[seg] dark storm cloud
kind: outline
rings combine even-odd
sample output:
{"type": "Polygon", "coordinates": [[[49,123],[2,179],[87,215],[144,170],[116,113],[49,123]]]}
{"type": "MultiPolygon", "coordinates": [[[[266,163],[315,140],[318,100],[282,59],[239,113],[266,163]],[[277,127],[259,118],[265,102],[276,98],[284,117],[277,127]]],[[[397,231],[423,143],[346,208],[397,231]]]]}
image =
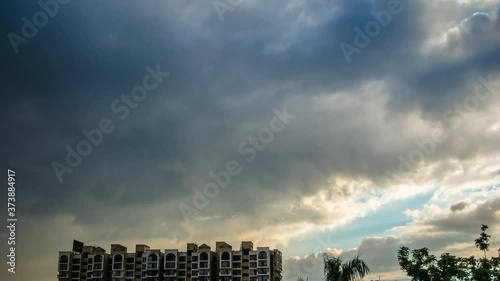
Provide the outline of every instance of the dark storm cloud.
{"type": "MultiPolygon", "coordinates": [[[[335,84],[356,83],[351,73],[362,76],[361,68],[353,72],[342,70],[345,65],[336,47],[338,41],[351,39],[352,33],[343,28],[366,24],[370,16],[368,11],[374,8],[367,2],[353,4],[345,2],[321,5],[342,7],[342,11],[339,17],[311,30],[302,30],[289,50],[279,54],[265,54],[265,48],[280,37],[288,23],[293,23],[299,10],[283,16],[282,23],[272,17],[276,10],[264,5],[252,13],[245,13],[233,24],[222,24],[213,18],[207,18],[202,25],[191,30],[175,24],[179,19],[171,8],[156,2],[145,5],[128,3],[118,7],[103,3],[74,2],[62,7],[60,11],[28,44],[20,46],[21,50],[18,55],[6,53],[4,88],[12,98],[7,112],[16,135],[23,142],[13,141],[7,145],[12,148],[8,152],[14,166],[23,166],[30,163],[33,182],[26,186],[39,188],[30,191],[42,198],[47,192],[56,195],[38,202],[53,207],[52,200],[77,201],[76,193],[89,189],[99,198],[108,198],[117,182],[142,182],[142,188],[132,198],[143,198],[139,194],[158,193],[159,189],[152,189],[154,180],[149,173],[154,173],[157,160],[189,162],[194,157],[188,149],[177,145],[191,139],[203,139],[204,143],[198,143],[201,149],[224,136],[240,122],[262,112],[270,112],[271,106],[262,105],[262,101],[274,106],[290,95],[312,93],[311,89],[330,88],[335,84]],[[64,160],[66,145],[74,146],[82,138],[81,130],[97,127],[99,119],[109,115],[109,103],[136,85],[143,75],[145,66],[158,64],[172,72],[171,79],[148,98],[130,118],[141,124],[152,122],[157,123],[145,129],[119,133],[130,124],[117,124],[117,131],[105,139],[74,173],[66,175],[66,182],[61,185],[54,181],[47,163],[64,160]],[[186,115],[167,115],[153,120],[147,120],[147,107],[160,100],[153,95],[167,95],[188,108],[186,115]],[[249,108],[240,112],[223,104],[227,99],[238,101],[238,96],[251,95],[255,88],[265,92],[260,102],[240,105],[249,108]],[[189,126],[196,127],[198,119],[215,119],[215,125],[204,131],[190,130],[189,126]],[[216,124],[230,115],[235,122],[216,124]],[[292,83],[298,87],[280,89],[280,85],[292,83]],[[21,120],[27,115],[35,115],[35,120],[21,120]],[[148,175],[149,183],[136,175],[148,175]],[[199,35],[203,32],[209,32],[209,37],[199,35]],[[103,169],[109,174],[101,176],[103,169]]],[[[39,8],[35,5],[12,4],[13,13],[6,17],[7,29],[19,33],[22,23],[18,18],[31,15],[39,8]]],[[[390,38],[394,43],[403,42],[393,34],[403,35],[403,27],[398,30],[397,26],[410,19],[406,16],[387,30],[393,35],[379,38],[381,43],[390,38]]],[[[178,189],[178,181],[164,180],[171,193],[178,189]]],[[[380,71],[367,70],[368,77],[380,71]]],[[[366,52],[377,51],[375,44],[366,52]]],[[[314,11],[315,7],[311,5],[304,8],[314,11]]],[[[139,190],[131,184],[130,190],[139,190]]]]}
{"type": "Polygon", "coordinates": [[[445,218],[433,221],[431,225],[438,231],[456,231],[472,233],[476,233],[480,227],[481,224],[486,224],[492,226],[496,226],[498,223],[498,219],[497,214],[500,209],[500,198],[494,198],[478,206],[472,211],[465,213],[451,213],[445,218]],[[475,222],[477,223],[470,223],[475,222]]]}
{"type": "MultiPolygon", "coordinates": [[[[371,11],[386,9],[388,1],[342,1],[295,1],[287,8],[288,1],[243,3],[220,21],[211,4],[191,1],[105,2],[71,1],[27,44],[21,45],[17,56],[5,37],[1,45],[3,56],[1,85],[3,94],[2,117],[9,136],[2,141],[8,163],[23,174],[19,194],[25,205],[20,212],[33,217],[47,219],[59,214],[72,215],[74,225],[89,227],[108,226],[100,237],[185,237],[190,234],[183,225],[167,232],[163,225],[146,234],[132,228],[167,220],[173,224],[183,221],[177,209],[179,202],[191,202],[194,187],[200,188],[211,179],[207,173],[222,169],[227,161],[234,159],[244,161],[237,150],[239,144],[268,124],[273,108],[286,108],[298,117],[261,152],[201,214],[207,217],[220,215],[219,223],[235,213],[255,216],[254,227],[301,222],[327,223],[329,218],[312,208],[302,208],[299,213],[287,212],[290,205],[300,205],[300,199],[332,184],[328,182],[334,175],[383,182],[386,171],[397,169],[399,155],[415,148],[411,138],[421,132],[409,132],[404,120],[417,107],[427,113],[430,121],[440,121],[444,108],[471,93],[472,73],[498,73],[497,42],[487,40],[499,30],[492,15],[470,15],[458,40],[473,55],[451,59],[445,56],[422,55],[421,48],[433,18],[424,17],[426,3],[417,1],[402,1],[403,9],[359,55],[353,55],[351,63],[347,63],[339,46],[343,42],[353,44],[356,27],[364,28],[373,18],[371,11]],[[54,161],[65,162],[67,144],[73,148],[83,139],[82,130],[97,128],[100,120],[111,117],[117,128],[70,174],[60,184],[50,164],[54,161]],[[123,122],[109,109],[112,102],[142,82],[146,66],[157,66],[171,74],[123,122]],[[264,218],[261,206],[279,202],[275,213],[264,218]],[[142,212],[129,223],[122,215],[133,210],[142,212]]],[[[23,15],[29,17],[40,8],[34,3],[12,2],[3,11],[1,32],[21,32],[23,15]]],[[[487,154],[495,149],[493,140],[480,140],[472,143],[463,158],[487,154]]],[[[437,162],[456,153],[453,143],[431,157],[437,162]]],[[[332,192],[331,197],[346,198],[354,195],[348,191],[332,192]]]]}
{"type": "MultiPolygon", "coordinates": [[[[153,200],[189,196],[191,186],[183,186],[183,174],[160,171],[159,166],[181,163],[191,171],[200,169],[206,174],[197,182],[201,184],[207,177],[208,169],[215,169],[234,155],[236,145],[242,140],[234,137],[233,132],[240,124],[252,119],[261,124],[265,123],[263,116],[295,95],[315,95],[323,91],[355,90],[364,81],[392,76],[407,65],[401,63],[401,57],[409,58],[417,52],[416,43],[424,36],[417,19],[421,4],[403,2],[404,12],[393,16],[392,21],[351,64],[347,64],[338,46],[342,42],[352,43],[355,34],[354,27],[363,27],[373,18],[370,11],[386,9],[388,1],[341,1],[337,2],[306,3],[298,9],[283,12],[278,9],[282,3],[251,6],[248,11],[241,9],[231,23],[220,22],[201,7],[186,3],[184,9],[193,9],[201,16],[184,26],[176,24],[184,20],[172,7],[157,2],[147,4],[127,3],[117,7],[105,3],[99,5],[80,2],[68,4],[17,56],[8,55],[6,88],[14,98],[8,112],[23,143],[8,143],[14,153],[21,145],[27,149],[17,155],[14,165],[20,166],[32,159],[34,174],[31,186],[40,186],[31,191],[43,199],[48,190],[57,190],[51,198],[40,200],[37,206],[45,211],[54,208],[54,201],[76,202],[82,194],[108,202],[115,192],[115,186],[127,182],[127,192],[109,203],[116,204],[146,200],[149,194],[157,194],[153,200]],[[109,104],[138,83],[143,75],[145,66],[158,64],[172,73],[171,77],[149,96],[112,135],[106,135],[104,142],[71,174],[66,174],[64,184],[57,184],[47,164],[65,159],[64,145],[74,146],[82,137],[81,130],[97,127],[99,119],[110,115],[109,104]],[[318,24],[310,26],[299,23],[299,15],[312,18],[323,9],[339,10],[318,24]],[[28,112],[38,117],[31,122],[20,121],[28,112]],[[167,104],[178,104],[182,110],[168,109],[167,104]],[[286,44],[284,48],[273,50],[272,45],[286,44]],[[287,32],[294,34],[290,40],[282,36],[287,32]],[[23,66],[22,61],[30,61],[30,68],[23,66]],[[201,157],[206,165],[195,162],[201,157]],[[256,98],[244,102],[250,95],[256,98]]],[[[338,145],[348,145],[348,149],[335,147],[336,159],[323,159],[322,142],[313,139],[322,129],[302,131],[309,124],[303,117],[297,126],[304,138],[299,137],[293,153],[270,150],[262,154],[258,165],[250,166],[242,176],[235,181],[240,186],[270,186],[283,192],[286,179],[297,171],[290,164],[290,159],[298,159],[313,164],[324,177],[334,171],[371,176],[384,173],[384,165],[374,169],[363,165],[370,157],[386,163],[379,151],[374,154],[366,142],[351,143],[350,134],[338,145]],[[264,177],[255,177],[259,174],[269,174],[264,177]]],[[[442,90],[441,82],[423,78],[425,89],[416,89],[412,99],[419,99],[420,93],[428,93],[435,105],[434,92],[442,90]]],[[[34,7],[21,7],[7,19],[11,30],[19,29],[18,16],[31,13],[34,7]]],[[[312,193],[316,189],[317,175],[305,173],[299,180],[302,186],[310,186],[312,193]]],[[[454,66],[441,71],[455,80],[457,73],[481,66],[463,63],[463,70],[454,66]]],[[[343,129],[337,128],[324,136],[336,139],[343,129]]],[[[328,124],[336,116],[329,116],[322,121],[328,124]]],[[[298,138],[285,132],[284,139],[298,138]]],[[[238,192],[228,191],[224,195],[233,196],[238,192]]],[[[359,134],[359,140],[367,139],[366,134],[359,134]]],[[[436,75],[427,71],[426,75],[434,79],[436,75]]],[[[393,160],[388,166],[398,166],[393,160]]],[[[338,118],[338,125],[346,121],[338,118]]],[[[309,114],[306,118],[318,118],[309,114]]]]}
{"type": "Polygon", "coordinates": [[[450,206],[450,210],[453,212],[460,211],[467,207],[469,204],[469,202],[464,201],[460,201],[462,202],[459,202],[450,206]]]}

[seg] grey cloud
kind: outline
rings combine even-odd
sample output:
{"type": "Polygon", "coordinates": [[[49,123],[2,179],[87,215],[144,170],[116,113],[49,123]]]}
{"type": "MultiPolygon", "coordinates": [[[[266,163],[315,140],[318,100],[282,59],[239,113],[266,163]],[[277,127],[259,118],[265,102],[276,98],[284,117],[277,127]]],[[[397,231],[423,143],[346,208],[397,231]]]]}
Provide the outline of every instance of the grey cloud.
{"type": "MultiPolygon", "coordinates": [[[[198,231],[181,226],[170,230],[161,225],[146,234],[136,230],[161,221],[182,225],[182,218],[177,208],[179,202],[191,202],[194,187],[200,188],[210,180],[208,172],[221,169],[228,160],[243,158],[237,153],[237,145],[266,125],[274,107],[287,106],[297,117],[237,178],[200,214],[219,223],[229,221],[236,209],[242,220],[253,217],[254,228],[309,222],[320,225],[332,220],[316,210],[302,206],[297,198],[315,194],[326,186],[331,187],[330,198],[347,199],[358,193],[341,185],[334,186],[327,181],[336,176],[371,180],[384,189],[388,185],[384,172],[398,169],[398,157],[416,149],[412,139],[429,133],[425,129],[409,126],[405,118],[421,110],[425,121],[431,124],[439,122],[444,109],[468,95],[472,88],[472,72],[498,73],[497,44],[488,38],[497,31],[494,15],[475,14],[463,23],[463,34],[458,38],[471,54],[470,58],[444,62],[419,54],[419,48],[428,35],[425,31],[440,17],[422,19],[427,10],[424,2],[404,2],[405,10],[350,64],[346,64],[339,47],[340,42],[353,42],[355,26],[363,27],[372,18],[370,11],[385,8],[387,1],[343,1],[304,1],[294,9],[284,9],[286,1],[258,1],[241,5],[221,22],[210,4],[190,1],[134,3],[98,3],[73,1],[15,56],[5,39],[1,47],[5,55],[1,83],[7,101],[0,106],[10,137],[1,139],[6,160],[22,174],[20,195],[24,204],[21,214],[34,220],[46,221],[59,214],[73,215],[75,226],[96,230],[105,225],[106,230],[88,239],[136,238],[151,239],[159,237],[184,238],[198,231]],[[82,137],[81,130],[96,127],[100,119],[109,115],[111,102],[140,82],[145,66],[158,64],[172,75],[118,126],[91,155],[60,184],[50,166],[51,161],[64,161],[66,145],[75,146],[82,137]],[[262,214],[262,208],[278,201],[271,214],[262,214]],[[124,215],[128,212],[143,214],[132,217],[129,226],[124,215]],[[378,90],[377,81],[386,85],[378,90]]],[[[464,159],[489,155],[498,150],[497,142],[483,131],[477,132],[470,128],[485,128],[469,124],[460,132],[449,132],[452,140],[430,157],[428,162],[438,164],[455,157],[464,159]],[[464,149],[458,149],[458,136],[470,141],[464,149]]],[[[22,16],[33,13],[35,5],[12,2],[4,11],[2,31],[20,31],[22,16]]],[[[36,229],[33,223],[26,230],[36,229]]]]}
{"type": "Polygon", "coordinates": [[[450,213],[446,218],[434,220],[428,224],[432,225],[437,231],[457,231],[471,233],[477,233],[482,223],[493,227],[497,227],[498,219],[496,216],[496,212],[500,210],[500,198],[492,198],[492,199],[480,205],[472,211],[464,213],[450,213]]]}
{"type": "Polygon", "coordinates": [[[457,202],[457,203],[450,206],[450,210],[453,212],[460,211],[467,207],[469,204],[469,202],[463,201],[459,202],[457,202]]]}

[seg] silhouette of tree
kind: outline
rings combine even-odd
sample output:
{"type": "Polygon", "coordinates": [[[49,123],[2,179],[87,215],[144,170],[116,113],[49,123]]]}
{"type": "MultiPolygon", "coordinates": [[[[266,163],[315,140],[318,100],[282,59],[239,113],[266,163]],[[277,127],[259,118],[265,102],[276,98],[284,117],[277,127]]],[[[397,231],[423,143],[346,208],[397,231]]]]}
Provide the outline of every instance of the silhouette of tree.
{"type": "Polygon", "coordinates": [[[489,249],[489,240],[491,236],[485,232],[489,229],[487,225],[482,225],[480,236],[474,240],[476,247],[484,252],[484,257],[477,259],[473,256],[466,258],[453,256],[448,253],[444,253],[438,258],[431,254],[428,248],[424,248],[411,250],[407,247],[403,246],[398,251],[398,260],[401,267],[413,281],[442,281],[459,280],[482,281],[500,281],[500,257],[494,257],[488,259],[486,253],[489,249]]]}
{"type": "Polygon", "coordinates": [[[355,281],[362,280],[362,278],[369,274],[370,270],[366,263],[356,255],[352,260],[345,261],[340,257],[333,256],[325,253],[324,256],[324,272],[326,281],[355,281]]]}

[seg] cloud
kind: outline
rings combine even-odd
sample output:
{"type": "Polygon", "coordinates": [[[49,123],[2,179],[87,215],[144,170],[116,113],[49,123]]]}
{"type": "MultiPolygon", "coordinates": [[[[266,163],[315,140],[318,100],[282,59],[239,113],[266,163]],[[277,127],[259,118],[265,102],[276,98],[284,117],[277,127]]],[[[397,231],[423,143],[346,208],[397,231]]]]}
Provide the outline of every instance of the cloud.
{"type": "Polygon", "coordinates": [[[469,204],[469,202],[463,201],[459,202],[457,202],[457,203],[450,206],[450,210],[453,212],[460,211],[466,208],[469,204]]]}
{"type": "MultiPolygon", "coordinates": [[[[242,238],[282,248],[286,258],[293,238],[308,236],[316,230],[340,229],[395,202],[429,193],[433,197],[420,208],[406,210],[411,223],[395,228],[384,238],[373,238],[369,232],[359,246],[378,271],[396,270],[389,254],[377,260],[376,253],[390,253],[400,240],[428,242],[437,249],[464,242],[468,237],[439,238],[439,233],[475,233],[475,225],[466,225],[466,218],[495,224],[500,164],[498,156],[499,98],[497,87],[491,90],[491,97],[465,109],[476,90],[479,76],[499,82],[498,37],[498,9],[493,1],[403,1],[404,10],[348,65],[338,44],[354,40],[354,28],[364,26],[373,19],[371,11],[387,8],[387,1],[250,1],[241,4],[221,22],[211,4],[177,0],[144,4],[71,2],[16,56],[5,40],[2,88],[10,100],[1,106],[9,137],[2,139],[6,162],[20,174],[18,195],[23,205],[18,214],[28,222],[22,230],[25,240],[42,241],[37,249],[40,259],[54,260],[56,243],[45,234],[38,238],[37,226],[47,223],[62,241],[81,234],[87,242],[105,245],[114,242],[183,246],[184,242],[226,240],[236,246],[242,238]],[[195,188],[201,189],[211,179],[208,172],[221,170],[230,159],[246,163],[237,146],[269,123],[273,108],[285,107],[297,117],[236,177],[198,216],[195,224],[186,223],[178,209],[180,203],[192,203],[195,188]],[[84,137],[81,130],[97,128],[100,118],[112,118],[117,128],[70,174],[65,174],[63,184],[59,183],[50,165],[54,161],[65,162],[67,144],[73,147],[84,137]],[[145,66],[158,64],[171,75],[121,122],[110,109],[111,102],[142,82],[145,66]],[[399,170],[415,151],[423,153],[424,159],[401,174],[399,170]],[[448,137],[430,150],[428,140],[437,129],[448,137]],[[420,237],[407,233],[432,229],[420,237]]],[[[21,31],[23,16],[32,14],[36,6],[10,2],[3,31],[21,31]]],[[[320,251],[300,248],[300,252],[314,260],[320,251]]],[[[34,269],[36,261],[26,260],[34,269]]]]}

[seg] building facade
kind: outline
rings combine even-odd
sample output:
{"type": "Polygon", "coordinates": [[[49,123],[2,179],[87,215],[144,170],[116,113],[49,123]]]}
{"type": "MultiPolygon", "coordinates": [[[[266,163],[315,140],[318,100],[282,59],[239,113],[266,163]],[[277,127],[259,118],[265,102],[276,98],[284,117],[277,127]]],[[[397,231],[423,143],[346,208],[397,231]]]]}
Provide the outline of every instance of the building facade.
{"type": "Polygon", "coordinates": [[[94,246],[83,246],[82,252],[66,251],[59,251],[58,281],[83,281],[87,280],[94,281],[282,281],[282,255],[279,250],[266,247],[254,247],[252,241],[243,241],[238,250],[225,242],[217,242],[214,250],[206,244],[198,245],[194,243],[188,243],[185,252],[174,249],[166,249],[162,251],[158,249],[151,249],[146,245],[136,245],[134,253],[128,253],[126,247],[118,244],[112,244],[110,253],[106,252],[103,248],[94,246]]]}

